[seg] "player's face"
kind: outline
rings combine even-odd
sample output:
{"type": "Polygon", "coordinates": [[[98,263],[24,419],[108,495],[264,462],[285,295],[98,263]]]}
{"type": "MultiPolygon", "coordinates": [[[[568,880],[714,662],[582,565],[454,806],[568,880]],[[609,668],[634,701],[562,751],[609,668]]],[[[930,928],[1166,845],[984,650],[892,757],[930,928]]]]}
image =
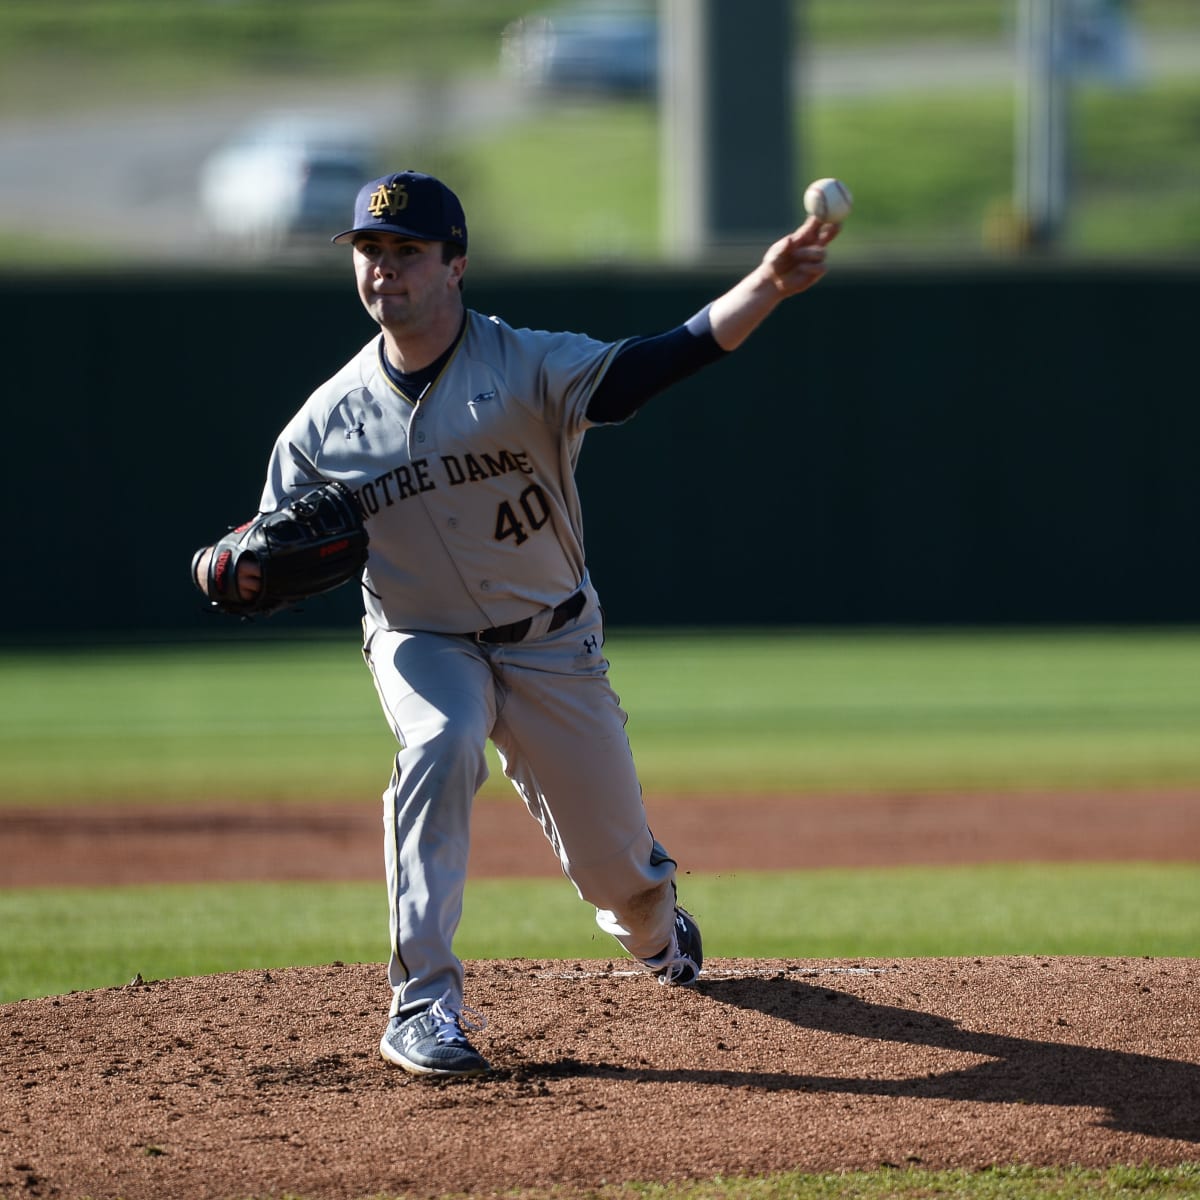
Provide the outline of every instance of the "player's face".
{"type": "Polygon", "coordinates": [[[401,336],[419,334],[434,325],[448,313],[457,313],[462,300],[458,286],[466,258],[457,258],[448,264],[443,262],[443,244],[387,233],[361,235],[355,239],[353,259],[359,295],[371,316],[384,328],[401,336]]]}

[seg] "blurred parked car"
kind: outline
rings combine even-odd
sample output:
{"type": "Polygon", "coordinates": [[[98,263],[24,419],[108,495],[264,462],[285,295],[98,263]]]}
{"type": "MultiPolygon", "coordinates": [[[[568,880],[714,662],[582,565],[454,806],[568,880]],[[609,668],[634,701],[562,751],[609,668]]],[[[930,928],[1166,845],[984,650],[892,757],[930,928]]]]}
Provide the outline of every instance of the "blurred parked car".
{"type": "Polygon", "coordinates": [[[371,154],[360,133],[333,119],[276,113],[257,120],[214,153],[201,167],[199,186],[200,207],[206,226],[217,238],[234,247],[258,256],[284,247],[333,235],[350,221],[358,188],[373,176],[371,154]]]}
{"type": "Polygon", "coordinates": [[[628,94],[652,94],[658,81],[658,27],[654,12],[635,5],[614,4],[549,11],[520,18],[507,26],[502,34],[501,63],[504,74],[530,87],[556,91],[628,94]]]}

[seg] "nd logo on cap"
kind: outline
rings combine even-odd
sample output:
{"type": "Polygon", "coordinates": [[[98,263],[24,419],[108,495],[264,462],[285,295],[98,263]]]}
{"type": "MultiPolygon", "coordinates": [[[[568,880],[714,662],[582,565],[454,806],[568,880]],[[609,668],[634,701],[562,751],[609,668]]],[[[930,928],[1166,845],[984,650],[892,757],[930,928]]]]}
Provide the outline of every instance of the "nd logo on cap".
{"type": "Polygon", "coordinates": [[[405,185],[399,182],[395,182],[389,185],[380,184],[370,195],[367,205],[368,211],[377,219],[385,215],[393,216],[405,210],[408,206],[409,198],[405,185]]]}

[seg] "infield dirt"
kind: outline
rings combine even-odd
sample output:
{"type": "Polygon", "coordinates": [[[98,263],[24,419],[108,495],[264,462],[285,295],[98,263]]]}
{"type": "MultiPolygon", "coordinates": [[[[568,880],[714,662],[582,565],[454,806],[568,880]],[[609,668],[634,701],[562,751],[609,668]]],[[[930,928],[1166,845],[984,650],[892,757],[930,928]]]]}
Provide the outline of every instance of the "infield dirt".
{"type": "MultiPolygon", "coordinates": [[[[1196,959],[1017,958],[825,961],[713,959],[696,989],[663,989],[624,960],[469,962],[467,999],[488,1021],[472,1039],[497,1068],[492,1077],[443,1083],[410,1079],[376,1055],[387,991],[382,965],[332,965],[136,984],[0,1006],[0,1196],[161,1198],[430,1196],[559,1187],[578,1193],[606,1182],[911,1166],[1180,1164],[1200,1160],[1200,966],[1196,959]]],[[[1200,840],[1200,794],[1133,796],[649,800],[658,833],[690,870],[1051,859],[1195,861],[1200,840]]],[[[350,807],[262,812],[226,806],[214,811],[0,813],[0,886],[195,878],[376,878],[378,813],[350,807]]],[[[532,823],[501,802],[478,806],[475,874],[540,874],[556,870],[532,823]]]]}

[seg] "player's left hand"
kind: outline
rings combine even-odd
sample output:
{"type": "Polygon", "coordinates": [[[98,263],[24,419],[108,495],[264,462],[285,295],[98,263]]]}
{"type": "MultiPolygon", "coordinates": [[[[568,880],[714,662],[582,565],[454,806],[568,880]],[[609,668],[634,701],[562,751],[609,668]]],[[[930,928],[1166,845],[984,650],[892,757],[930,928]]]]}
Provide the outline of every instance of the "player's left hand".
{"type": "Polygon", "coordinates": [[[192,561],[193,581],[208,598],[212,608],[243,616],[268,615],[344,584],[359,575],[367,559],[369,539],[357,499],[342,483],[329,481],[287,500],[273,511],[262,513],[226,534],[212,546],[198,550],[192,561]]]}
{"type": "MultiPolygon", "coordinates": [[[[249,603],[256,599],[262,587],[262,576],[261,569],[257,561],[247,557],[238,561],[233,583],[235,599],[249,603]]],[[[215,547],[208,547],[195,558],[193,566],[193,582],[208,597],[211,560],[215,547]]]]}
{"type": "Polygon", "coordinates": [[[762,260],[762,267],[772,285],[780,296],[791,296],[807,290],[820,280],[826,272],[826,248],[840,232],[840,225],[821,222],[817,217],[809,217],[801,226],[769,247],[762,260]]]}

